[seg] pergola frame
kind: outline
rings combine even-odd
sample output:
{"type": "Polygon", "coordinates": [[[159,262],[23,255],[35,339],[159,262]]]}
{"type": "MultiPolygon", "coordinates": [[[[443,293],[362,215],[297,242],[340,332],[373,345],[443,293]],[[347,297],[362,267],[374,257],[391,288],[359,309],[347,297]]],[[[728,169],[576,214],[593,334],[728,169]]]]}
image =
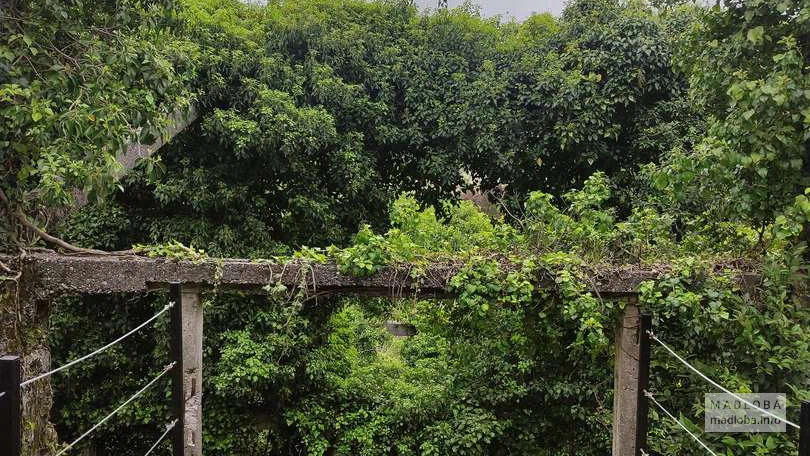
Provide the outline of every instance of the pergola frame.
{"type": "MultiPolygon", "coordinates": [[[[22,256],[0,256],[0,261],[22,272],[18,284],[21,298],[33,304],[38,314],[47,314],[51,302],[61,297],[114,294],[137,294],[173,286],[173,294],[180,297],[180,307],[182,347],[176,347],[182,369],[183,424],[176,441],[184,444],[180,454],[187,456],[202,456],[202,340],[203,317],[201,294],[207,290],[237,290],[261,293],[266,285],[280,283],[290,288],[305,286],[312,296],[335,295],[355,295],[389,297],[454,298],[448,283],[463,264],[450,262],[433,263],[415,280],[406,265],[389,267],[368,278],[358,278],[341,274],[335,262],[315,263],[298,260],[282,264],[240,259],[208,259],[197,262],[171,260],[130,255],[63,255],[52,252],[34,251],[22,256]]],[[[646,367],[641,365],[643,356],[640,333],[641,314],[637,302],[637,291],[642,282],[658,278],[672,270],[669,266],[645,267],[595,267],[585,280],[590,291],[604,300],[626,300],[624,311],[616,323],[616,354],[614,371],[613,437],[612,454],[616,456],[637,456],[644,445],[646,416],[646,400],[641,392],[646,386],[646,367]]],[[[743,291],[754,290],[761,277],[755,273],[734,272],[743,291]]],[[[539,288],[555,288],[553,277],[539,273],[534,283],[539,288]]],[[[501,266],[508,270],[512,265],[504,258],[501,266]]],[[[717,272],[727,268],[718,264],[717,272]]]]}

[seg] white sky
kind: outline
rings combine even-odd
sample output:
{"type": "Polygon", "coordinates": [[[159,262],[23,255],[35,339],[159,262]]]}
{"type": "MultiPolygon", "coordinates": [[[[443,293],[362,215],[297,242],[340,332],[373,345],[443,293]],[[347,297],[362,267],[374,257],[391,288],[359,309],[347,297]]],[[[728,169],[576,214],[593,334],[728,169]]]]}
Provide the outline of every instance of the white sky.
{"type": "MultiPolygon", "coordinates": [[[[566,0],[473,0],[481,6],[484,16],[501,15],[506,19],[510,17],[514,17],[518,19],[524,19],[529,16],[532,12],[549,12],[559,17],[566,0]]],[[[438,4],[438,0],[415,0],[415,3],[421,8],[431,7],[435,9],[438,4]]],[[[451,8],[457,6],[463,2],[463,0],[448,0],[448,6],[451,8]]]]}
{"type": "MultiPolygon", "coordinates": [[[[481,6],[482,12],[485,16],[501,15],[505,19],[512,17],[521,20],[526,18],[533,12],[549,12],[557,16],[559,16],[567,0],[472,0],[481,6]]],[[[436,8],[438,4],[438,0],[415,0],[415,3],[421,8],[436,8]]],[[[448,6],[451,8],[461,4],[464,0],[448,0],[448,6]]],[[[242,0],[248,3],[266,4],[266,0],[242,0]]]]}

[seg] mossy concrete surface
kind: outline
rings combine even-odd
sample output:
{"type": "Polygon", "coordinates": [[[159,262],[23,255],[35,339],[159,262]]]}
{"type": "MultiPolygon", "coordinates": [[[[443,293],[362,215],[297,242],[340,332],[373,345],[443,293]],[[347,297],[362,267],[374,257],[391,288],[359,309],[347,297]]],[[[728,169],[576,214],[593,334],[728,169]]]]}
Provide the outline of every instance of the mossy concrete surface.
{"type": "MultiPolygon", "coordinates": [[[[51,362],[50,350],[47,343],[47,335],[48,303],[34,300],[26,292],[25,275],[13,274],[4,276],[0,288],[0,355],[15,355],[21,357],[23,378],[29,378],[50,368],[51,362]]],[[[50,381],[46,378],[26,386],[22,388],[23,442],[23,455],[52,455],[57,442],[56,432],[49,420],[53,399],[50,381]]],[[[3,261],[15,271],[19,271],[19,261],[3,261]]]]}

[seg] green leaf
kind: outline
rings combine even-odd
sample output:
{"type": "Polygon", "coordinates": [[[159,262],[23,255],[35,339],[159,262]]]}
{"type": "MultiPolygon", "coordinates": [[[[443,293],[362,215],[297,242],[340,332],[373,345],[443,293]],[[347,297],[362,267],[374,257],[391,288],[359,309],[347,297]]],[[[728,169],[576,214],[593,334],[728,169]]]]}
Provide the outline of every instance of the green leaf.
{"type": "Polygon", "coordinates": [[[764,26],[758,26],[748,30],[747,35],[747,39],[751,42],[755,44],[761,44],[763,40],[764,34],[764,26]]]}
{"type": "Polygon", "coordinates": [[[654,184],[656,189],[660,190],[664,190],[667,186],[669,182],[669,177],[665,172],[660,172],[655,175],[654,180],[654,184]]]}

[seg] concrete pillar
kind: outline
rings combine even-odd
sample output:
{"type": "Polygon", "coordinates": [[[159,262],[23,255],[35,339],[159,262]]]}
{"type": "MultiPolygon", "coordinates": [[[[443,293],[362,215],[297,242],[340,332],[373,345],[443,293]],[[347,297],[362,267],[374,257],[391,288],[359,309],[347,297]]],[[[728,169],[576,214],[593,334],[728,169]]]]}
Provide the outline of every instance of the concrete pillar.
{"type": "Polygon", "coordinates": [[[185,399],[184,430],[184,456],[202,456],[202,383],[203,353],[203,310],[200,289],[196,287],[184,285],[181,290],[182,328],[183,342],[182,346],[183,368],[183,395],[185,399]]]}
{"type": "Polygon", "coordinates": [[[630,298],[627,303],[622,315],[617,323],[615,347],[616,355],[614,369],[614,386],[612,456],[636,456],[640,453],[637,444],[639,391],[639,330],[640,314],[636,298],[630,298]]]}

